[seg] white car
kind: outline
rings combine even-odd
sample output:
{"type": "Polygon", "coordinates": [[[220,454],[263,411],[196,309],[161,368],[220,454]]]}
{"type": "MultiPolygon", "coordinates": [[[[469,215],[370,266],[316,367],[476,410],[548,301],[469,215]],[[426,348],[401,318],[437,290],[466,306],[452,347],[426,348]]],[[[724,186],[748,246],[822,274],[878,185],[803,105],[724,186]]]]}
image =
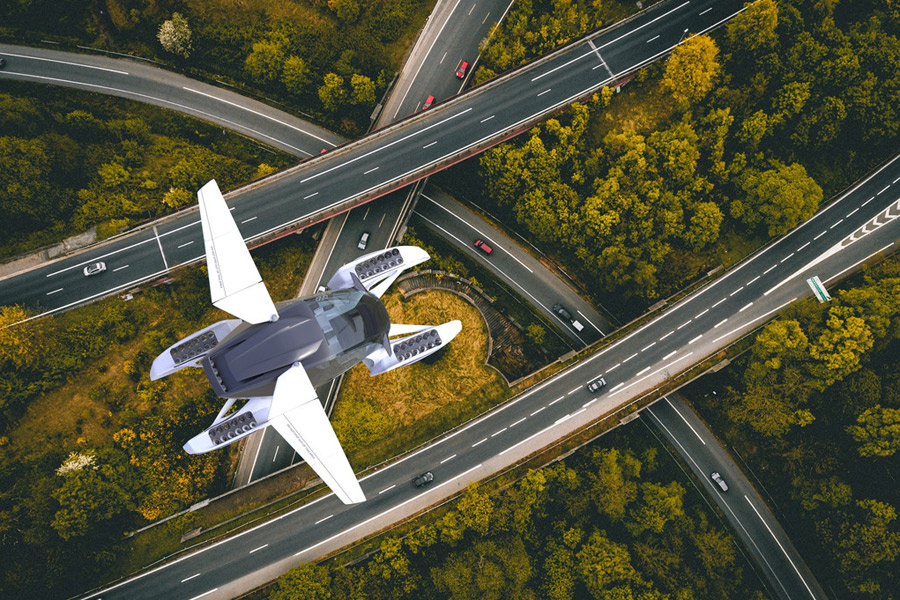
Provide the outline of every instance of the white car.
{"type": "Polygon", "coordinates": [[[365,250],[367,246],[368,240],[370,235],[369,232],[363,232],[359,240],[358,245],[358,249],[365,250]]]}
{"type": "Polygon", "coordinates": [[[92,263],[84,267],[83,272],[84,276],[91,276],[96,275],[103,272],[107,269],[105,262],[100,261],[92,263]]]}
{"type": "Polygon", "coordinates": [[[718,486],[723,492],[727,492],[729,488],[725,481],[718,472],[712,472],[710,476],[711,478],[718,486]]]}

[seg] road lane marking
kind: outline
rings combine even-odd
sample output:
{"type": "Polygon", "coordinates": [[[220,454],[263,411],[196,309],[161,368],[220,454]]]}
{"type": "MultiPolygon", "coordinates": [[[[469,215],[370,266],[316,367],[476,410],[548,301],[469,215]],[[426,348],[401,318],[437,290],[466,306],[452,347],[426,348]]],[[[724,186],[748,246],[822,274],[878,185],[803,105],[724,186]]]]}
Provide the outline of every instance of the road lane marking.
{"type": "Polygon", "coordinates": [[[759,275],[757,276],[746,283],[745,286],[748,286],[755,282],[761,278],[759,275]]]}
{"type": "Polygon", "coordinates": [[[254,549],[249,552],[249,554],[252,554],[265,548],[269,546],[269,544],[268,543],[254,549]]]}
{"type": "Polygon", "coordinates": [[[701,334],[692,339],[688,342],[688,345],[690,345],[701,339],[703,337],[702,334],[701,334]]]}
{"type": "Polygon", "coordinates": [[[698,16],[702,16],[712,10],[712,7],[710,7],[699,13],[698,16]]]}
{"type": "Polygon", "coordinates": [[[440,464],[443,464],[451,460],[457,456],[457,454],[454,454],[440,461],[440,464]]]}
{"type": "Polygon", "coordinates": [[[657,35],[653,37],[649,39],[648,39],[646,43],[649,43],[655,41],[655,40],[660,38],[660,35],[657,35]]]}
{"type": "Polygon", "coordinates": [[[659,337],[659,341],[661,341],[674,334],[674,330],[673,330],[663,335],[660,339],[659,337]]]}
{"type": "Polygon", "coordinates": [[[727,298],[724,298],[724,297],[718,301],[714,304],[713,303],[712,308],[714,308],[725,302],[727,298]]]}
{"type": "Polygon", "coordinates": [[[537,94],[537,98],[538,97],[542,96],[550,92],[552,88],[549,88],[537,94]]]}
{"type": "Polygon", "coordinates": [[[437,144],[437,141],[434,141],[422,147],[424,149],[426,149],[433,146],[437,144]]]}
{"type": "Polygon", "coordinates": [[[779,262],[782,263],[794,256],[795,252],[791,252],[791,253],[781,259],[779,262]]]}
{"type": "Polygon", "coordinates": [[[508,429],[508,427],[505,427],[493,433],[490,437],[494,437],[502,433],[508,429]]]}
{"type": "Polygon", "coordinates": [[[875,196],[880,195],[888,189],[889,189],[890,185],[886,186],[880,191],[875,196]]]}
{"type": "Polygon", "coordinates": [[[38,61],[48,62],[91,69],[124,75],[129,75],[129,72],[80,63],[40,57],[3,52],[5,56],[10,56],[38,61]]]}
{"type": "Polygon", "coordinates": [[[728,319],[726,318],[721,321],[714,326],[714,329],[719,327],[727,322],[728,319]]]}
{"type": "Polygon", "coordinates": [[[442,57],[440,61],[439,60],[439,64],[442,64],[446,57],[447,56],[447,52],[445,52],[442,57]]]}
{"type": "Polygon", "coordinates": [[[894,245],[894,241],[875,252],[871,254],[865,258],[844,269],[838,273],[834,275],[825,281],[826,284],[842,275],[846,272],[854,268],[860,264],[864,262],[873,256],[882,252],[894,245]]]}
{"type": "MultiPolygon", "coordinates": [[[[365,526],[374,521],[381,519],[386,515],[401,508],[410,503],[419,500],[422,495],[417,495],[401,503],[350,527],[326,539],[316,543],[295,553],[295,557],[315,549],[351,532],[365,526]]],[[[437,490],[443,487],[451,484],[455,481],[468,475],[474,471],[481,468],[483,464],[479,464],[450,479],[427,490],[422,494],[432,494],[437,490]]]]}
{"type": "Polygon", "coordinates": [[[841,223],[842,223],[844,219],[842,218],[829,227],[829,229],[832,229],[836,227],[841,223]]]}
{"type": "Polygon", "coordinates": [[[483,25],[486,21],[490,14],[490,10],[485,16],[481,24],[483,25]]]}
{"type": "Polygon", "coordinates": [[[594,44],[592,40],[588,40],[588,44],[594,51],[601,64],[591,70],[594,70],[600,66],[605,67],[607,71],[611,77],[615,77],[614,74],[609,67],[594,44]]]}
{"type": "Polygon", "coordinates": [[[380,495],[396,487],[396,484],[394,484],[378,492],[379,496],[380,495]]]}
{"type": "Polygon", "coordinates": [[[708,308],[706,309],[705,309],[696,315],[695,315],[694,319],[697,319],[707,313],[710,309],[708,308]]]}
{"type": "Polygon", "coordinates": [[[318,191],[303,197],[304,200],[314,197],[320,193],[318,191]]]}
{"type": "MultiPolygon", "coordinates": [[[[218,97],[212,94],[210,94],[184,86],[183,89],[218,101],[236,108],[247,111],[254,114],[309,136],[317,140],[329,145],[333,148],[337,146],[337,144],[316,135],[299,127],[295,126],[276,118],[233,102],[218,97]]],[[[310,153],[304,151],[305,154],[310,155],[310,153]]]]}
{"type": "Polygon", "coordinates": [[[665,366],[622,388],[614,392],[611,390],[610,396],[618,394],[632,387],[641,383],[647,379],[665,371],[667,372],[671,366],[693,355],[693,352],[689,352],[665,366]]]}
{"type": "Polygon", "coordinates": [[[471,15],[474,10],[476,6],[476,2],[475,4],[474,2],[470,10],[467,15],[467,16],[471,16],[471,15]]]}
{"type": "Polygon", "coordinates": [[[618,363],[608,369],[607,372],[608,373],[612,371],[621,365],[621,363],[618,363]]]}
{"type": "Polygon", "coordinates": [[[679,351],[675,350],[662,357],[664,361],[667,360],[676,354],[679,351]]]}
{"type": "Polygon", "coordinates": [[[195,596],[189,600],[198,600],[215,592],[219,589],[217,588],[213,588],[215,589],[210,590],[199,595],[195,596]]]}
{"type": "Polygon", "coordinates": [[[638,356],[638,353],[635,353],[630,356],[622,361],[623,364],[626,363],[635,357],[638,356]]]}
{"type": "Polygon", "coordinates": [[[276,446],[276,449],[273,455],[273,457],[272,462],[274,463],[277,457],[277,455],[280,449],[280,444],[276,446]]]}
{"type": "Polygon", "coordinates": [[[564,396],[560,396],[560,397],[552,401],[547,405],[550,406],[564,399],[564,396]]]}
{"type": "Polygon", "coordinates": [[[804,249],[811,244],[811,241],[807,241],[807,242],[798,248],[797,248],[796,252],[800,252],[804,249]]]}
{"type": "Polygon", "coordinates": [[[335,515],[331,514],[315,522],[314,524],[317,525],[329,519],[335,515]]]}
{"type": "Polygon", "coordinates": [[[534,416],[547,408],[544,406],[532,412],[529,416],[534,416]]]}
{"type": "Polygon", "coordinates": [[[657,342],[653,341],[655,342],[653,342],[641,350],[641,352],[643,352],[647,350],[656,344],[657,342]]]}
{"type": "Polygon", "coordinates": [[[873,200],[874,200],[874,196],[870,198],[861,205],[861,207],[863,207],[865,206],[873,200]]]}
{"type": "Polygon", "coordinates": [[[713,340],[714,344],[725,338],[730,336],[752,324],[769,316],[776,313],[798,299],[795,297],[790,300],[777,307],[774,309],[763,314],[725,334],[713,340]]]}
{"type": "Polygon", "coordinates": [[[624,382],[622,382],[611,388],[611,392],[616,390],[621,387],[624,386],[624,382]]]}
{"type": "Polygon", "coordinates": [[[375,167],[373,168],[368,170],[363,173],[365,175],[372,173],[378,170],[381,167],[375,167]]]}
{"type": "Polygon", "coordinates": [[[846,215],[845,214],[845,218],[849,218],[850,217],[857,212],[860,208],[861,207],[858,207],[852,211],[846,215]]]}
{"type": "Polygon", "coordinates": [[[511,428],[516,426],[516,425],[520,424],[526,420],[527,418],[528,417],[523,417],[510,425],[509,427],[511,428]]]}
{"type": "Polygon", "coordinates": [[[816,240],[823,236],[827,234],[827,230],[826,230],[824,231],[823,231],[819,234],[812,239],[815,240],[816,240]]]}
{"type": "Polygon", "coordinates": [[[598,327],[585,315],[581,311],[576,309],[576,312],[581,315],[584,319],[602,335],[607,335],[598,327]]]}
{"type": "Polygon", "coordinates": [[[197,573],[193,575],[181,580],[181,583],[184,583],[195,578],[200,576],[201,574],[202,573],[197,573]]]}
{"type": "Polygon", "coordinates": [[[805,579],[774,533],[747,495],[745,493],[744,497],[745,499],[754,511],[784,554],[790,563],[798,577],[800,578],[813,600],[815,600],[815,595],[810,588],[805,579]]]}
{"type": "Polygon", "coordinates": [[[739,314],[741,312],[743,312],[752,306],[753,304],[754,303],[750,302],[739,310],[739,314]]]}
{"type": "Polygon", "coordinates": [[[257,219],[258,217],[256,216],[254,216],[245,220],[241,221],[241,224],[245,224],[253,221],[257,219]]]}
{"type": "Polygon", "coordinates": [[[475,447],[488,440],[488,438],[483,438],[483,439],[477,442],[472,444],[472,447],[475,447]]]}
{"type": "Polygon", "coordinates": [[[177,249],[180,249],[188,246],[194,243],[194,241],[193,240],[177,246],[177,249]]]}
{"type": "Polygon", "coordinates": [[[46,293],[47,296],[55,294],[59,292],[63,291],[64,288],[59,288],[50,292],[46,293]]]}
{"type": "Polygon", "coordinates": [[[767,274],[776,268],[779,265],[775,264],[771,266],[763,272],[763,276],[767,274]]]}
{"type": "Polygon", "coordinates": [[[567,391],[567,395],[570,395],[580,390],[581,388],[581,386],[580,385],[576,387],[568,392],[567,391]]]}
{"type": "Polygon", "coordinates": [[[480,121],[482,124],[494,118],[495,116],[496,115],[492,115],[480,121]]]}
{"type": "Polygon", "coordinates": [[[597,401],[597,398],[594,398],[583,404],[583,408],[585,408],[589,406],[597,401]]]}
{"type": "Polygon", "coordinates": [[[653,367],[648,366],[637,373],[636,376],[639,376],[645,373],[651,369],[653,367]]]}
{"type": "Polygon", "coordinates": [[[689,320],[683,323],[676,328],[676,331],[681,329],[682,328],[683,328],[692,322],[692,319],[689,319],[689,320]]]}
{"type": "Polygon", "coordinates": [[[702,444],[706,446],[706,443],[696,430],[693,427],[679,410],[674,406],[667,396],[665,400],[691,430],[702,444]]]}
{"type": "Polygon", "coordinates": [[[729,294],[729,297],[733,296],[738,293],[742,290],[744,286],[741,286],[729,294]]]}

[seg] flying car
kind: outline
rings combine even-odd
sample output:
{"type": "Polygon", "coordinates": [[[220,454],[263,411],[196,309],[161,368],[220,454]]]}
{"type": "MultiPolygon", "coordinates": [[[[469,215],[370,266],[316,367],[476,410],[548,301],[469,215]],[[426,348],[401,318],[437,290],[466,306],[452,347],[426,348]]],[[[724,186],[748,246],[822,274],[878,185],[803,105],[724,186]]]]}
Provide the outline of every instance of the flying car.
{"type": "Polygon", "coordinates": [[[188,454],[208,452],[232,444],[264,427],[272,425],[346,505],[365,501],[365,496],[314,389],[363,362],[373,376],[418,361],[439,351],[459,333],[462,324],[455,320],[437,326],[392,324],[380,298],[403,271],[429,259],[425,250],[412,246],[399,246],[368,253],[338,269],[322,292],[274,304],[217,185],[212,179],[198,193],[212,304],[238,318],[219,321],[176,342],[154,359],[150,375],[153,381],[189,367],[202,368],[216,394],[226,400],[212,424],[183,445],[188,454]]]}

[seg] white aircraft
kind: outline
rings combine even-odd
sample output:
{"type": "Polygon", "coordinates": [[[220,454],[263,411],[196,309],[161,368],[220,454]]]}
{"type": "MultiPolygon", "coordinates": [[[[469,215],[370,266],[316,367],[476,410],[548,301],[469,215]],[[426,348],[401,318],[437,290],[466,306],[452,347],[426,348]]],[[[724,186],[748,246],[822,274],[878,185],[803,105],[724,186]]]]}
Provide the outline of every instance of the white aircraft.
{"type": "Polygon", "coordinates": [[[391,324],[380,297],[404,270],[427,260],[429,254],[417,247],[401,246],[370,253],[338,269],[322,293],[274,304],[214,179],[198,192],[212,301],[215,306],[239,318],[219,321],[173,344],[153,361],[150,376],[154,381],[187,367],[203,368],[214,391],[227,400],[210,426],[185,444],[184,449],[191,454],[206,452],[232,443],[267,425],[273,426],[345,504],[364,502],[365,497],[314,389],[363,361],[373,376],[422,359],[436,352],[459,333],[462,324],[455,320],[439,326],[391,324]],[[232,411],[237,399],[247,399],[240,408],[232,411]]]}

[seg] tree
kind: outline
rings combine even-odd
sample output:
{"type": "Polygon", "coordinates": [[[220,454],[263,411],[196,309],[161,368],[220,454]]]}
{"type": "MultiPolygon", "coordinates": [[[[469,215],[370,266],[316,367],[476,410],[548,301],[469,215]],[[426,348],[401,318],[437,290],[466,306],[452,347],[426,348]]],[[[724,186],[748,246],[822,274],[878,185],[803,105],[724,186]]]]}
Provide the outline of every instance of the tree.
{"type": "Polygon", "coordinates": [[[310,71],[302,57],[291,55],[285,60],[282,71],[282,81],[289,93],[296,94],[300,94],[304,92],[306,87],[310,82],[310,71]]]}
{"type": "Polygon", "coordinates": [[[354,22],[359,17],[360,11],[360,6],[358,0],[328,0],[328,6],[337,16],[341,21],[350,22],[354,22]]]}
{"type": "Polygon", "coordinates": [[[684,516],[683,503],[684,488],[677,482],[674,481],[665,486],[651,482],[645,482],[640,485],[642,500],[631,512],[630,521],[625,524],[635,536],[647,529],[660,534],[668,521],[684,516]]]}
{"type": "Polygon", "coordinates": [[[450,555],[439,568],[431,568],[431,576],[435,589],[453,600],[469,600],[475,598],[482,600],[497,600],[522,597],[525,592],[525,587],[533,572],[526,548],[520,538],[516,536],[495,541],[477,541],[469,549],[450,555]]]}
{"type": "Polygon", "coordinates": [[[605,536],[605,532],[595,531],[577,554],[577,570],[588,591],[596,598],[600,599],[604,597],[605,592],[618,584],[629,584],[633,582],[641,582],[640,576],[631,564],[631,558],[625,545],[611,541],[605,536]]]}
{"type": "Polygon", "coordinates": [[[847,515],[840,525],[840,533],[836,541],[835,552],[840,561],[841,569],[844,573],[857,574],[865,568],[891,564],[900,554],[900,533],[894,523],[897,518],[896,509],[889,504],[872,499],[856,501],[856,510],[854,514],[847,515]]]}
{"type": "Polygon", "coordinates": [[[278,80],[282,73],[285,60],[283,44],[280,40],[268,40],[254,43],[251,54],[245,59],[245,69],[252,79],[264,84],[278,80]]]}
{"type": "Polygon", "coordinates": [[[874,345],[874,339],[870,329],[863,319],[853,315],[853,311],[848,307],[836,305],[830,309],[825,329],[820,335],[816,343],[810,346],[810,355],[815,360],[810,369],[814,379],[813,383],[820,389],[824,389],[833,383],[842,379],[859,368],[861,357],[874,345]]]}
{"type": "Polygon", "coordinates": [[[718,48],[712,38],[704,35],[696,35],[689,38],[683,43],[675,48],[667,62],[662,82],[663,87],[669,90],[677,103],[685,107],[700,100],[712,89],[721,70],[718,60],[718,48]]]}
{"type": "Polygon", "coordinates": [[[615,520],[623,519],[628,505],[638,498],[638,487],[635,480],[640,477],[641,465],[640,461],[629,452],[623,453],[614,448],[594,452],[592,462],[596,471],[591,477],[591,497],[595,503],[599,512],[615,520]]]}
{"type": "Polygon", "coordinates": [[[331,596],[331,577],[328,568],[311,563],[306,563],[292,569],[277,579],[276,588],[269,596],[269,600],[329,600],[331,596]]]}
{"type": "Polygon", "coordinates": [[[800,476],[793,479],[793,487],[792,496],[799,500],[804,510],[811,511],[816,510],[823,504],[831,508],[836,508],[848,505],[852,499],[852,492],[850,486],[835,476],[824,479],[811,479],[805,476],[800,476]]]}
{"type": "Polygon", "coordinates": [[[494,504],[492,499],[486,494],[479,491],[476,482],[468,484],[466,492],[459,501],[456,509],[459,513],[462,521],[465,526],[483,536],[487,534],[490,528],[491,517],[494,509],[494,504]]]}
{"type": "Polygon", "coordinates": [[[691,248],[698,250],[719,239],[720,226],[725,216],[714,202],[699,202],[693,206],[693,214],[690,218],[689,226],[685,231],[682,237],[691,248]]]}
{"type": "Polygon", "coordinates": [[[786,165],[773,161],[773,168],[763,171],[748,168],[741,177],[740,186],[745,195],[744,199],[733,201],[731,205],[731,214],[752,228],[761,225],[766,226],[769,236],[783,235],[801,222],[810,218],[816,211],[823,197],[823,190],[812,178],[808,176],[804,167],[797,163],[786,165]]]}
{"type": "Polygon", "coordinates": [[[362,104],[374,104],[375,100],[375,83],[368,77],[358,74],[354,74],[351,79],[351,88],[350,103],[355,105],[362,104]]]}
{"type": "Polygon", "coordinates": [[[778,23],[778,9],[774,0],[761,0],[747,5],[744,11],[733,18],[726,27],[726,37],[735,52],[754,51],[771,48],[778,40],[776,30],[778,23]]]}
{"type": "Polygon", "coordinates": [[[22,323],[32,315],[18,305],[0,307],[0,366],[10,365],[16,370],[36,364],[43,358],[47,343],[52,341],[48,327],[47,320],[38,320],[22,323]]]}
{"type": "Polygon", "coordinates": [[[187,21],[180,13],[174,12],[171,19],[163,22],[158,31],[157,37],[163,49],[167,52],[188,58],[192,50],[192,34],[187,21]]]}
{"type": "Polygon", "coordinates": [[[168,192],[165,193],[163,199],[163,203],[172,208],[179,208],[192,202],[194,198],[194,194],[188,190],[178,187],[171,187],[168,192]]]}
{"type": "Polygon", "coordinates": [[[344,79],[340,76],[334,73],[329,73],[325,75],[323,85],[319,88],[318,93],[320,99],[324,107],[330,111],[335,111],[343,102],[346,96],[346,90],[344,87],[344,79]]]}
{"type": "Polygon", "coordinates": [[[540,324],[532,323],[527,326],[526,330],[526,334],[534,343],[538,345],[542,345],[545,339],[546,331],[540,324]]]}
{"type": "Polygon", "coordinates": [[[847,430],[860,445],[858,449],[860,455],[864,457],[884,457],[893,456],[900,448],[900,410],[877,405],[864,411],[857,419],[857,425],[848,426],[847,430]]]}

